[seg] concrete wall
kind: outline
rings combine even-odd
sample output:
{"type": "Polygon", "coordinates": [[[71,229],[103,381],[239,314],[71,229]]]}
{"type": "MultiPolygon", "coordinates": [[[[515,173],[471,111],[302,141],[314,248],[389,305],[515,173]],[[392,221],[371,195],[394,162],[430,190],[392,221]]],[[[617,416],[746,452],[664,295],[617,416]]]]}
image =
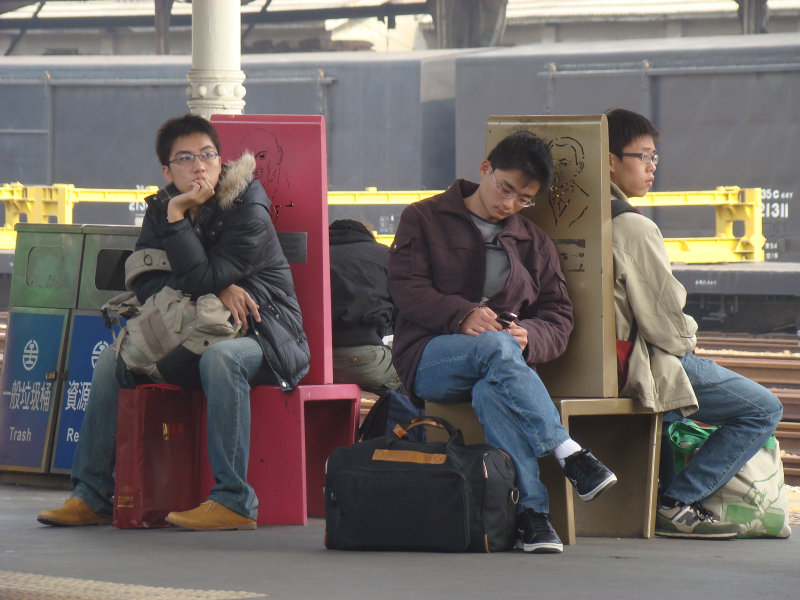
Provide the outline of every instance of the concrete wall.
{"type": "MultiPolygon", "coordinates": [[[[695,190],[730,185],[768,189],[764,225],[769,259],[800,261],[800,172],[797,168],[795,141],[800,134],[800,37],[791,34],[585,43],[539,44],[524,47],[402,53],[333,53],[244,55],[247,113],[324,114],[327,120],[329,189],[354,191],[371,185],[386,190],[442,189],[458,177],[474,178],[483,155],[486,119],[491,115],[596,114],[617,105],[650,115],[663,133],[655,190],[695,190]]],[[[162,179],[152,146],[156,129],[166,118],[187,111],[185,91],[189,57],[6,57],[0,67],[0,182],[21,181],[28,185],[62,182],[82,187],[122,188],[161,183],[162,179]]],[[[710,215],[662,210],[653,215],[668,235],[708,235],[713,219],[710,215]]],[[[76,207],[76,221],[132,224],[132,214],[123,207],[76,207]]]]}
{"type": "MultiPolygon", "coordinates": [[[[247,76],[247,114],[324,114],[328,125],[329,180],[331,189],[350,190],[372,185],[385,189],[413,189],[444,186],[454,172],[453,132],[454,118],[454,62],[458,51],[381,54],[352,53],[243,56],[243,69],[247,76]]],[[[17,181],[32,185],[65,182],[81,187],[126,187],[161,183],[161,174],[152,148],[157,127],[167,118],[187,111],[185,90],[190,61],[188,57],[6,58],[0,67],[0,182],[17,181]]]]}
{"type": "MultiPolygon", "coordinates": [[[[769,189],[763,227],[770,244],[766,249],[771,259],[800,261],[800,175],[793,147],[800,131],[800,36],[791,34],[615,42],[588,44],[545,44],[489,51],[460,57],[456,63],[456,175],[473,178],[484,153],[485,123],[489,115],[596,114],[614,106],[640,111],[652,119],[662,132],[655,191],[702,190],[725,184],[769,189]]],[[[667,236],[696,236],[712,234],[714,221],[709,209],[660,210],[654,216],[667,236]]]]}

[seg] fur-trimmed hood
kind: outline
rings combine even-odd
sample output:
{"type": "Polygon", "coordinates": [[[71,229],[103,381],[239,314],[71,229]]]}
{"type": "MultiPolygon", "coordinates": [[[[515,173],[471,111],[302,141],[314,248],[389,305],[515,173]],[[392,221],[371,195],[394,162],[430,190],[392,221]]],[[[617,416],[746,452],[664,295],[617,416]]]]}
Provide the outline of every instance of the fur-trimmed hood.
{"type": "Polygon", "coordinates": [[[252,153],[245,151],[240,158],[225,164],[218,183],[216,191],[216,198],[218,206],[223,210],[230,208],[237,198],[241,196],[253,180],[253,175],[256,165],[255,159],[252,153]]]}

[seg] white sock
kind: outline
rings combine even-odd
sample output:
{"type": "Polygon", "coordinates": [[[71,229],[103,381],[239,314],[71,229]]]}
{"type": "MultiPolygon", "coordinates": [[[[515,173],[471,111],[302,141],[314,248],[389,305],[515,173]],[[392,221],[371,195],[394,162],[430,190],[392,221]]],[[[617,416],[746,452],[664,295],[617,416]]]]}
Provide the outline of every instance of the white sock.
{"type": "Polygon", "coordinates": [[[553,453],[561,466],[563,467],[565,463],[565,458],[581,450],[581,446],[571,438],[569,438],[553,449],[553,453]]]}

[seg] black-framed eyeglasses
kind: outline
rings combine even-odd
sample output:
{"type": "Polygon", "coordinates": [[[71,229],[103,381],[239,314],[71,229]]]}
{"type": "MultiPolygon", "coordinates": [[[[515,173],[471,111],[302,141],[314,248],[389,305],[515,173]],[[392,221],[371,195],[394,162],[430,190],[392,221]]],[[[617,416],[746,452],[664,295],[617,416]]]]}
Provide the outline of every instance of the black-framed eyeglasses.
{"type": "Polygon", "coordinates": [[[645,152],[641,153],[621,153],[617,156],[624,157],[633,157],[638,158],[645,164],[653,163],[653,165],[657,165],[659,161],[659,154],[657,153],[650,154],[645,152]]]}
{"type": "Polygon", "coordinates": [[[169,161],[169,163],[174,163],[184,167],[194,162],[195,158],[199,158],[203,162],[211,162],[215,160],[220,156],[218,152],[214,151],[205,151],[195,154],[188,152],[181,152],[177,154],[175,158],[169,161]]]}
{"type": "Polygon", "coordinates": [[[534,206],[535,202],[535,199],[529,198],[521,198],[515,193],[508,191],[497,182],[494,173],[494,168],[491,172],[494,183],[498,192],[503,198],[510,199],[514,199],[519,207],[524,208],[534,206]]]}

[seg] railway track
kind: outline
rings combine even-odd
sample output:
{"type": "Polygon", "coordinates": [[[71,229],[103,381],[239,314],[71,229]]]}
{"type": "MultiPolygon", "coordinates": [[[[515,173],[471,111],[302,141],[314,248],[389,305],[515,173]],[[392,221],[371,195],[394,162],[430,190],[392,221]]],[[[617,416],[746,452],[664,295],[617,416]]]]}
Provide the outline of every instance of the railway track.
{"type": "Polygon", "coordinates": [[[782,421],[778,426],[775,432],[775,435],[779,441],[780,447],[782,451],[782,460],[784,468],[784,479],[787,484],[792,485],[800,485],[800,422],[782,421]]]}
{"type": "Polygon", "coordinates": [[[800,339],[797,335],[785,334],[773,334],[761,336],[751,335],[733,335],[721,333],[706,333],[698,337],[698,346],[706,350],[725,350],[755,352],[784,353],[800,353],[800,339]]]}
{"type": "Polygon", "coordinates": [[[780,399],[784,409],[783,415],[782,417],[783,421],[800,421],[800,389],[771,388],[771,391],[780,399]]]}
{"type": "Polygon", "coordinates": [[[712,359],[720,365],[734,371],[771,389],[776,388],[800,388],[800,357],[791,358],[740,356],[710,354],[698,351],[699,356],[712,359]]]}

